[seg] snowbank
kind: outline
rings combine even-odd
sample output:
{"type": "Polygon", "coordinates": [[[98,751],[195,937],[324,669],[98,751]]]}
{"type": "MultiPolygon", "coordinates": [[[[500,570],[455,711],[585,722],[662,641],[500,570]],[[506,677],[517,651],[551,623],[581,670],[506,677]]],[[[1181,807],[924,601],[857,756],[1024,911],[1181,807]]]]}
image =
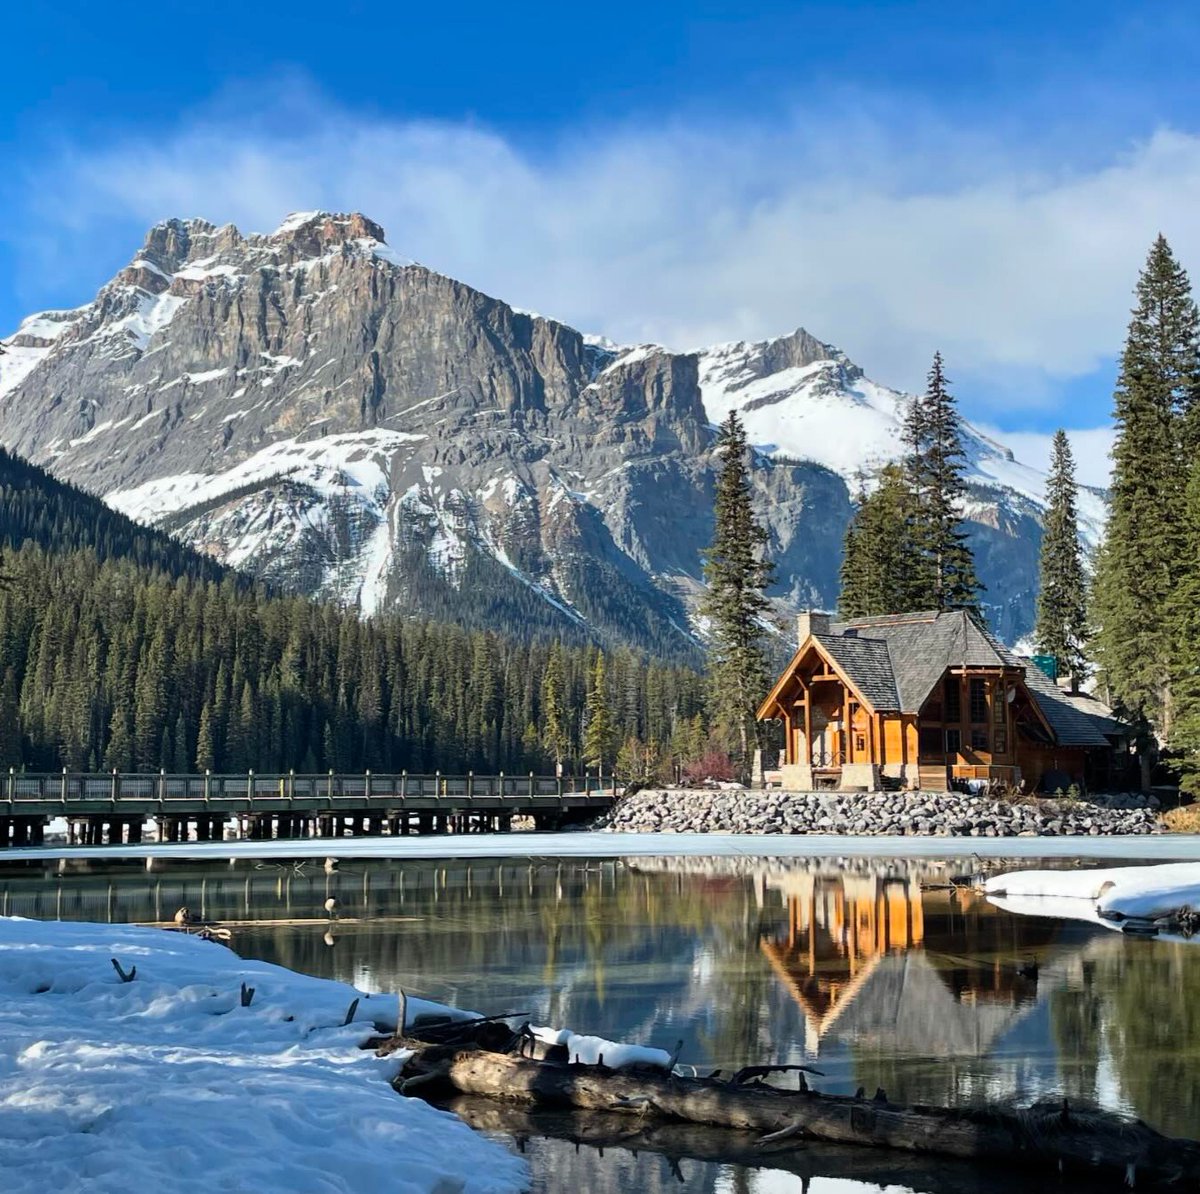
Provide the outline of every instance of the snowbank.
{"type": "Polygon", "coordinates": [[[227,948],[186,935],[141,928],[0,918],[0,1166],[5,1194],[41,1194],[50,1189],[126,1192],[145,1188],[189,1194],[219,1190],[294,1191],[335,1194],[385,1189],[410,1194],[500,1194],[525,1188],[525,1163],[447,1114],[397,1095],[388,1084],[400,1057],[381,1059],[356,1047],[374,1031],[374,1022],[395,1024],[397,998],[363,995],[349,986],[238,958],[227,948]],[[110,961],[113,957],[136,977],[122,983],[110,961]],[[250,1007],[239,1004],[242,982],[255,989],[250,1007]],[[354,1022],[343,1027],[348,1005],[360,999],[354,1022]]]}
{"type": "Polygon", "coordinates": [[[1053,907],[1063,908],[1063,901],[1091,901],[1097,917],[1081,916],[1077,918],[1119,920],[1133,918],[1153,919],[1186,908],[1200,910],[1200,863],[1185,862],[1152,866],[1120,867],[1078,871],[1017,871],[991,877],[984,884],[988,897],[1037,898],[1054,901],[1053,907]]]}

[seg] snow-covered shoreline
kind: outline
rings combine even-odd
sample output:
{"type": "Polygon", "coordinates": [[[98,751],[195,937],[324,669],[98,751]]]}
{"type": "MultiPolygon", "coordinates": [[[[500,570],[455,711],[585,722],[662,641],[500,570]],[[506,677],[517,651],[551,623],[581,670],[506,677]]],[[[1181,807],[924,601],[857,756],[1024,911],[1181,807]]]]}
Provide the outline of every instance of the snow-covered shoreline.
{"type": "Polygon", "coordinates": [[[367,996],[342,983],[305,976],[265,962],[243,960],[223,946],[181,933],[127,926],[0,918],[0,1164],[6,1194],[41,1194],[52,1189],[123,1192],[140,1187],[188,1194],[221,1190],[289,1190],[337,1194],[384,1189],[412,1194],[505,1194],[525,1188],[529,1176],[523,1161],[448,1114],[396,1094],[388,1082],[400,1062],[358,1048],[380,1026],[396,1024],[397,996],[367,996]],[[134,981],[123,983],[111,962],[115,957],[127,974],[136,966],[134,981]],[[249,1007],[241,1006],[241,984],[255,989],[249,1007]],[[352,1024],[343,1023],[352,1000],[359,1000],[352,1024]]]}

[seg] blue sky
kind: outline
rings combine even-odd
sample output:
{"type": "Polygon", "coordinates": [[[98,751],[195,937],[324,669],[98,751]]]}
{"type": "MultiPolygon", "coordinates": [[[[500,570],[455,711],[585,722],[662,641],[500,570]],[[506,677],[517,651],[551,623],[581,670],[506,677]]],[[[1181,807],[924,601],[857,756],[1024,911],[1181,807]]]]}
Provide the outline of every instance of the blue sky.
{"type": "Polygon", "coordinates": [[[268,232],[292,209],[357,208],[380,220],[395,248],[511,301],[624,341],[651,339],[682,347],[809,327],[887,384],[918,387],[933,349],[942,348],[967,415],[1001,431],[1036,433],[1021,443],[1034,456],[1053,427],[1099,428],[1107,421],[1113,372],[1139,264],[1160,228],[1192,272],[1200,272],[1200,24],[1190,4],[1040,3],[712,4],[496,5],[261,4],[89,5],[21,5],[5,19],[6,65],[0,105],[0,331],[37,308],[79,305],[133,255],[148,225],[169,215],[196,215],[268,232]]]}

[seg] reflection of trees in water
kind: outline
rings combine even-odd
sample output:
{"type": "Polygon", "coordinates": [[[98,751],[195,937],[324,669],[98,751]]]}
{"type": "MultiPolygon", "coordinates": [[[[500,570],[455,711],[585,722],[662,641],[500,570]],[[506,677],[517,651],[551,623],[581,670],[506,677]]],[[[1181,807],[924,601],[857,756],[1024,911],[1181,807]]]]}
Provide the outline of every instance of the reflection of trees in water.
{"type": "Polygon", "coordinates": [[[1076,982],[1052,997],[1053,1028],[1065,1055],[1084,1060],[1077,1075],[1081,1092],[1104,1101],[1112,1098],[1112,1085],[1134,1113],[1162,1131],[1195,1137],[1200,1115],[1200,946],[1167,942],[1133,940],[1113,934],[1090,945],[1076,982]],[[1111,1078],[1106,1081],[1103,1073],[1110,1067],[1111,1078]]]}
{"type": "Polygon", "coordinates": [[[670,1047],[682,1037],[684,1058],[706,1066],[801,1059],[817,1054],[844,1088],[883,1086],[892,1098],[937,1102],[1037,1093],[1049,1083],[1075,1097],[1126,1102],[1157,1128],[1191,1134],[1200,1120],[1200,1017],[1192,992],[1200,988],[1200,950],[1008,915],[964,893],[921,891],[921,869],[909,862],[768,864],[741,872],[719,865],[509,859],[460,861],[347,860],[330,876],[318,861],[263,870],[242,859],[233,864],[98,864],[94,867],[8,869],[0,881],[0,907],[16,915],[121,921],[169,919],[181,904],[215,919],[312,920],[236,929],[234,948],[297,970],[381,990],[404,989],[489,1011],[529,1011],[537,1021],[670,1047]],[[321,909],[332,895],[342,918],[329,925],[321,909]]]}

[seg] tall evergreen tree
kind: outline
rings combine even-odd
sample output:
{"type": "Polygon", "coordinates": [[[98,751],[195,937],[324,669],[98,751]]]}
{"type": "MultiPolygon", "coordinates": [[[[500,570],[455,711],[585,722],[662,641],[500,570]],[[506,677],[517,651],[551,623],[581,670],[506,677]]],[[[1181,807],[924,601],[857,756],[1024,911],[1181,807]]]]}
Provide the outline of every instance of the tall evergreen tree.
{"type": "Polygon", "coordinates": [[[1086,580],[1078,531],[1074,461],[1065,430],[1059,429],[1054,435],[1047,489],[1047,503],[1040,557],[1040,580],[1034,639],[1038,652],[1056,657],[1061,673],[1070,675],[1075,691],[1083,678],[1086,664],[1084,649],[1087,635],[1086,580]]]}
{"type": "Polygon", "coordinates": [[[1170,738],[1172,714],[1170,677],[1177,644],[1166,611],[1182,556],[1181,525],[1177,504],[1184,453],[1194,446],[1190,429],[1197,418],[1195,395],[1200,390],[1199,317],[1185,272],[1160,234],[1139,277],[1114,399],[1115,438],[1108,529],[1098,560],[1094,590],[1095,654],[1114,704],[1136,727],[1145,785],[1149,782],[1149,762],[1157,733],[1170,738]]]}
{"type": "Polygon", "coordinates": [[[714,727],[732,748],[743,775],[748,775],[751,763],[751,741],[757,741],[756,707],[769,687],[770,673],[762,620],[769,605],[764,591],[774,571],[766,557],[767,533],[753,515],[749,469],[749,452],[743,425],[734,409],[721,425],[717,451],[720,461],[714,507],[714,540],[705,554],[704,573],[708,586],[700,607],[710,624],[709,667],[709,710],[714,727]]]}
{"type": "Polygon", "coordinates": [[[936,353],[929,373],[925,394],[914,402],[905,437],[912,455],[909,470],[913,514],[911,521],[915,566],[908,608],[977,609],[980,587],[961,514],[967,488],[963,476],[964,456],[955,401],[949,390],[940,353],[936,353]]]}
{"type": "Polygon", "coordinates": [[[844,619],[907,611],[910,590],[912,554],[906,531],[909,497],[903,469],[897,465],[888,465],[881,470],[876,488],[870,494],[861,480],[856,511],[846,531],[838,611],[844,619]]]}
{"type": "Polygon", "coordinates": [[[584,761],[588,766],[600,768],[611,761],[615,730],[606,682],[604,653],[598,652],[590,674],[585,711],[585,723],[583,753],[584,761]]]}
{"type": "Polygon", "coordinates": [[[1173,728],[1171,744],[1181,759],[1181,787],[1195,798],[1200,797],[1200,455],[1193,462],[1181,516],[1182,564],[1167,610],[1174,640],[1171,674],[1172,695],[1178,711],[1173,728]]]}
{"type": "Polygon", "coordinates": [[[561,771],[569,745],[567,712],[565,702],[562,648],[557,642],[550,648],[542,683],[542,742],[546,751],[556,764],[556,771],[561,771]]]}

